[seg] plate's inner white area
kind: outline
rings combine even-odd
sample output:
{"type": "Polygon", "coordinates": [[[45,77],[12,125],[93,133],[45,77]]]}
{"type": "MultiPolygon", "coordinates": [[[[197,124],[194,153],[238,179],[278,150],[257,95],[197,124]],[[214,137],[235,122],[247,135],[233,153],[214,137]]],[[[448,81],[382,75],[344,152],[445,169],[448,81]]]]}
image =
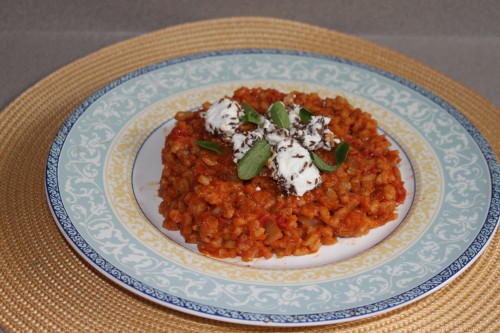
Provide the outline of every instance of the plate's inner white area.
{"type": "MultiPolygon", "coordinates": [[[[304,268],[336,262],[359,254],[371,248],[389,236],[400,224],[404,220],[410,209],[415,195],[415,180],[411,164],[405,152],[388,136],[392,144],[392,148],[400,151],[401,162],[400,169],[407,193],[405,203],[398,208],[398,219],[378,228],[371,230],[368,235],[357,238],[340,238],[336,244],[329,246],[322,246],[317,253],[304,256],[293,256],[281,258],[274,257],[268,260],[258,258],[250,263],[241,261],[240,257],[221,260],[228,263],[263,268],[304,268]]],[[[175,120],[171,119],[156,129],[145,141],[138,152],[132,173],[132,182],[134,194],[141,209],[147,218],[164,234],[178,244],[199,254],[196,244],[187,244],[179,231],[170,231],[162,227],[163,217],[159,212],[159,206],[162,199],[157,195],[163,167],[161,161],[161,151],[164,145],[165,138],[175,125],[175,120]]]]}

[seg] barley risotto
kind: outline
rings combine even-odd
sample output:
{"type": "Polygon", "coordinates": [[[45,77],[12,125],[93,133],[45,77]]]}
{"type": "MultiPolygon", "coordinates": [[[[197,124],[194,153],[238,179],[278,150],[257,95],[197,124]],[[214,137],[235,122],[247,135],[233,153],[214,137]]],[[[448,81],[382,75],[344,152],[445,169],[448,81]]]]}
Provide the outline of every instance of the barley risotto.
{"type": "Polygon", "coordinates": [[[187,243],[195,243],[201,253],[218,258],[239,257],[246,262],[261,257],[304,255],[316,252],[321,246],[334,244],[338,237],[359,237],[397,217],[396,208],[405,201],[406,193],[398,166],[400,159],[398,151],[390,149],[389,141],[377,131],[377,123],[369,114],[351,106],[346,99],[339,97],[322,99],[315,93],[308,94],[294,91],[286,94],[273,89],[248,88],[243,87],[236,90],[233,95],[212,103],[205,103],[200,110],[193,112],[178,112],[175,117],[177,123],[165,140],[162,156],[163,170],[159,192],[162,202],[159,209],[164,218],[163,226],[169,230],[179,230],[187,243]]]}

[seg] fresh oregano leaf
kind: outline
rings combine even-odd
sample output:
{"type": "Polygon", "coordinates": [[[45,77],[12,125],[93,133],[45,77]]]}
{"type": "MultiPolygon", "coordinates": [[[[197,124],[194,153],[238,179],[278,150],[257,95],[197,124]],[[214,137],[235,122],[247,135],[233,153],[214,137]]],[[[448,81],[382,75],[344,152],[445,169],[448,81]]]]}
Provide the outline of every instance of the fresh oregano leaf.
{"type": "Polygon", "coordinates": [[[310,111],[305,108],[301,108],[299,112],[299,116],[301,121],[306,124],[310,122],[311,119],[313,114],[310,111]]]}
{"type": "Polygon", "coordinates": [[[328,173],[332,172],[338,169],[339,165],[330,165],[325,162],[320,156],[313,152],[310,152],[310,155],[314,163],[320,170],[325,172],[328,173]]]}
{"type": "Polygon", "coordinates": [[[199,140],[195,142],[197,145],[205,149],[210,150],[220,155],[222,154],[222,149],[216,144],[212,142],[199,140]]]}
{"type": "Polygon", "coordinates": [[[314,163],[320,170],[328,173],[332,172],[336,170],[340,167],[342,163],[344,163],[347,157],[349,149],[349,144],[346,142],[342,142],[338,144],[335,150],[335,156],[337,161],[337,165],[330,165],[325,162],[321,157],[313,152],[310,153],[312,159],[314,163]]]}
{"type": "Polygon", "coordinates": [[[260,121],[261,117],[261,116],[255,109],[245,102],[243,102],[242,106],[244,110],[244,114],[243,115],[239,117],[240,121],[244,124],[251,123],[258,125],[260,121]]]}
{"type": "Polygon", "coordinates": [[[349,145],[347,142],[342,142],[338,144],[335,150],[335,155],[338,167],[339,166],[346,161],[350,146],[349,145]]]}
{"type": "Polygon", "coordinates": [[[256,176],[260,172],[267,161],[272,155],[271,148],[268,142],[264,139],[259,141],[254,144],[240,160],[237,164],[237,169],[239,178],[243,180],[247,180],[251,179],[256,176]]]}
{"type": "Polygon", "coordinates": [[[290,121],[288,113],[285,108],[285,105],[280,101],[275,101],[271,107],[270,111],[272,119],[274,123],[277,127],[289,130],[290,128],[290,121]]]}

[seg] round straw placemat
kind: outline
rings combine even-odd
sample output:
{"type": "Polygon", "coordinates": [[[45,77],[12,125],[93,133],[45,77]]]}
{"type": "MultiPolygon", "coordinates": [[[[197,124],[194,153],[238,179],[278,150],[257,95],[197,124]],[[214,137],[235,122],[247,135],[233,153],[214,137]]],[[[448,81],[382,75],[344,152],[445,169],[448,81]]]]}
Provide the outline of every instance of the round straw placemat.
{"type": "Polygon", "coordinates": [[[176,57],[216,50],[259,48],[298,50],[346,58],[379,68],[415,82],[447,101],[469,119],[487,139],[496,155],[500,157],[500,132],[497,128],[500,112],[495,106],[462,85],[415,61],[389,50],[348,35],[300,23],[267,18],[229,18],[175,26],[125,41],[103,49],[66,66],[34,85],[0,113],[0,320],[0,326],[8,332],[46,331],[63,332],[135,332],[168,331],[207,332],[300,332],[371,332],[375,331],[472,332],[500,332],[499,235],[494,237],[486,250],[476,262],[446,287],[414,303],[379,316],[341,324],[303,328],[273,328],[236,325],[200,318],[165,308],[137,296],[114,284],[91,267],[73,250],[60,233],[47,205],[44,186],[45,166],[50,145],[65,118],[92,93],[121,76],[144,66],[176,57]]]}

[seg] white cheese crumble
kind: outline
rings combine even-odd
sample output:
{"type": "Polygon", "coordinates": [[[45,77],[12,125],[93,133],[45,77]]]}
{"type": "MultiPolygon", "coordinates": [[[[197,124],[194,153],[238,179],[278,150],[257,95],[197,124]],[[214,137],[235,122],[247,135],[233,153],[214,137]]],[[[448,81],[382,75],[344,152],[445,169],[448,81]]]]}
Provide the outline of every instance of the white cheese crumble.
{"type": "Polygon", "coordinates": [[[263,139],[267,140],[273,150],[273,154],[267,163],[272,172],[272,176],[288,194],[299,196],[319,186],[322,180],[319,170],[311,159],[309,151],[320,149],[331,150],[333,144],[340,142],[328,128],[331,118],[322,116],[312,116],[307,124],[302,122],[300,118],[301,105],[289,105],[287,109],[290,121],[290,130],[279,128],[272,122],[269,110],[266,115],[262,117],[256,129],[252,131],[239,131],[239,117],[243,112],[239,104],[227,98],[223,98],[211,105],[204,115],[205,121],[205,127],[207,131],[231,141],[233,152],[233,160],[236,164],[255,143],[263,139]]]}
{"type": "Polygon", "coordinates": [[[272,177],[289,193],[294,195],[301,196],[306,192],[315,188],[321,184],[322,180],[319,170],[314,164],[307,149],[306,149],[296,140],[289,138],[279,142],[274,148],[274,153],[269,164],[269,166],[272,171],[272,177]]]}
{"type": "Polygon", "coordinates": [[[293,109],[289,112],[289,116],[291,124],[290,131],[291,136],[299,141],[303,146],[309,150],[315,150],[320,149],[331,150],[334,136],[328,127],[331,119],[329,117],[319,116],[312,116],[309,122],[306,124],[300,121],[300,112],[301,106],[297,105],[293,105],[293,109]]]}
{"type": "MultiPolygon", "coordinates": [[[[270,145],[272,146],[277,144],[286,138],[290,137],[289,131],[285,129],[276,127],[271,121],[263,117],[262,116],[259,126],[255,131],[261,132],[270,145]]],[[[269,115],[269,113],[266,114],[269,115]]]]}
{"type": "Polygon", "coordinates": [[[212,104],[205,114],[205,127],[208,132],[217,135],[224,137],[230,137],[235,133],[240,123],[239,120],[239,116],[241,109],[238,103],[226,98],[224,98],[212,104]]]}

